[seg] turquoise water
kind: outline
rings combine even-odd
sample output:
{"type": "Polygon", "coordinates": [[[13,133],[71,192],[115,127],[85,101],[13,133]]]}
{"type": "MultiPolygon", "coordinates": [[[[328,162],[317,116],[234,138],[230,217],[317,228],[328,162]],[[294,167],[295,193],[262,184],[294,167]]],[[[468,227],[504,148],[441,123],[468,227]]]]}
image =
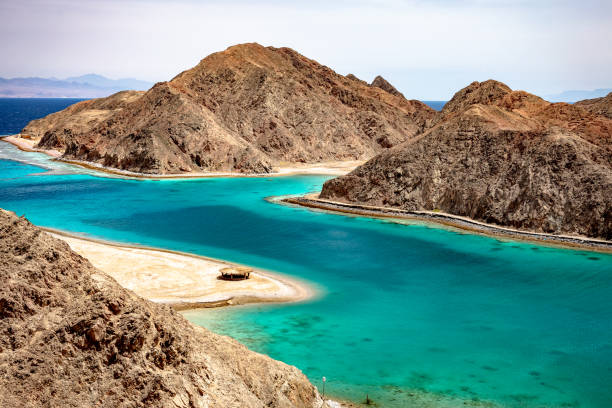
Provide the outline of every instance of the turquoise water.
{"type": "Polygon", "coordinates": [[[133,181],[78,175],[36,175],[42,168],[0,159],[0,206],[27,216],[34,223],[107,239],[185,251],[239,262],[303,278],[319,288],[321,297],[305,304],[248,307],[186,312],[184,316],[197,323],[238,339],[251,348],[301,368],[317,386],[324,375],[328,380],[326,392],[340,398],[363,400],[366,393],[382,407],[408,407],[415,398],[437,399],[442,395],[477,401],[488,401],[511,407],[612,407],[612,255],[582,251],[566,250],[477,236],[416,223],[404,225],[358,217],[347,217],[269,203],[264,197],[317,191],[327,177],[231,178],[195,180],[133,181]]]}

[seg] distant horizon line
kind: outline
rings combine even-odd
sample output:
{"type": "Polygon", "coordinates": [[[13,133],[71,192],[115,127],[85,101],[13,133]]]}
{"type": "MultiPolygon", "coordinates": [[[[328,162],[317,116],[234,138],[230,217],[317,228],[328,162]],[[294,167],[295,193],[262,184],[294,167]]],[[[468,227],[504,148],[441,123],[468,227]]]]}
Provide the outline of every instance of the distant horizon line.
{"type": "Polygon", "coordinates": [[[0,76],[0,79],[10,80],[21,79],[36,79],[55,80],[66,81],[72,79],[76,79],[91,76],[95,76],[103,79],[115,81],[128,80],[132,80],[145,82],[156,83],[162,81],[150,81],[145,79],[141,79],[133,77],[126,77],[114,78],[92,72],[80,75],[73,75],[65,77],[61,77],[51,76],[48,77],[44,76],[20,76],[6,77],[0,76]]]}
{"type": "MultiPolygon", "coordinates": [[[[95,79],[121,83],[127,81],[136,82],[142,85],[147,85],[151,87],[160,82],[166,82],[169,80],[156,81],[152,81],[131,77],[113,78],[94,72],[89,72],[85,74],[61,78],[53,76],[52,77],[34,76],[0,77],[0,81],[31,80],[43,80],[63,82],[85,85],[119,91],[126,90],[146,90],[141,87],[120,89],[111,85],[103,86],[93,83],[86,82],[86,77],[96,77],[95,79]],[[79,82],[73,81],[79,79],[85,82],[79,82]]],[[[563,90],[555,93],[539,94],[533,93],[536,95],[551,102],[563,102],[572,103],[580,100],[606,96],[608,93],[612,92],[612,88],[599,87],[594,89],[573,89],[563,90]]],[[[103,97],[105,96],[16,96],[2,95],[0,99],[90,99],[103,97]]],[[[451,91],[452,95],[446,98],[435,98],[429,97],[423,98],[413,97],[409,95],[408,99],[413,99],[425,102],[448,102],[456,92],[464,87],[451,91]]],[[[348,74],[344,75],[339,73],[339,75],[347,76],[348,74]]]]}

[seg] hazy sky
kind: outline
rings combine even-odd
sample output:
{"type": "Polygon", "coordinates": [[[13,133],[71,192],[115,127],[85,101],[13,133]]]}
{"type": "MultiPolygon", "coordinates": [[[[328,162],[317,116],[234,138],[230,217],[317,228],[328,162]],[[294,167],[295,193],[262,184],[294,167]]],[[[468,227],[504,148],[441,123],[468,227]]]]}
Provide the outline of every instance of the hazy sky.
{"type": "Polygon", "coordinates": [[[513,87],[544,95],[570,89],[612,88],[612,0],[539,0],[525,1],[495,0],[422,0],[290,1],[272,0],[258,1],[236,0],[223,1],[67,0],[0,0],[0,77],[45,76],[65,77],[94,72],[113,78],[130,77],[154,81],[168,80],[181,71],[190,68],[207,55],[237,43],[256,42],[266,45],[291,47],[342,74],[352,73],[369,82],[377,73],[384,76],[409,98],[444,100],[473,80],[498,79],[513,87]]]}

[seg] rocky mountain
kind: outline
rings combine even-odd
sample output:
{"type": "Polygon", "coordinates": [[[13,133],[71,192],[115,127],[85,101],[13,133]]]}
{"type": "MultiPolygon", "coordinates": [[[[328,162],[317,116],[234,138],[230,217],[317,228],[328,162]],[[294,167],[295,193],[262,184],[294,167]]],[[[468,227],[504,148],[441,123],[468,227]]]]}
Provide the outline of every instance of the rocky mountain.
{"type": "Polygon", "coordinates": [[[446,103],[441,112],[445,114],[462,111],[474,104],[479,104],[488,105],[496,103],[502,100],[502,98],[513,91],[508,86],[498,81],[489,80],[482,83],[475,81],[455,94],[450,101],[446,103]]]}
{"type": "Polygon", "coordinates": [[[325,406],[317,391],[299,370],[249,350],[234,340],[192,325],[169,307],[152,303],[119,286],[111,277],[97,270],[85,259],[73,252],[66,243],[50,236],[25,220],[0,209],[0,385],[0,407],[292,407],[318,407],[325,406]]]}
{"type": "Polygon", "coordinates": [[[612,91],[605,96],[606,97],[602,97],[591,99],[583,100],[575,103],[575,105],[585,109],[595,114],[607,117],[607,118],[612,119],[612,91]]]}
{"type": "Polygon", "coordinates": [[[403,98],[405,96],[401,93],[397,89],[381,76],[379,75],[374,79],[370,85],[370,86],[375,87],[377,87],[384,90],[389,93],[403,98]]]}
{"type": "Polygon", "coordinates": [[[24,78],[0,78],[0,97],[7,98],[92,98],[105,97],[122,90],[128,89],[145,90],[150,88],[153,84],[148,82],[129,78],[113,80],[96,74],[89,74],[81,76],[64,79],[34,77],[24,78]]]}
{"type": "Polygon", "coordinates": [[[338,74],[330,69],[287,48],[264,47],[257,44],[242,44],[208,56],[195,67],[180,74],[170,81],[159,83],[140,97],[122,106],[114,106],[110,115],[92,126],[76,125],[70,108],[57,114],[62,120],[45,118],[24,130],[23,135],[40,138],[39,147],[65,151],[64,158],[88,161],[119,169],[148,173],[174,173],[194,171],[229,171],[264,173],[269,172],[280,163],[314,163],[323,161],[366,159],[387,148],[398,144],[423,132],[435,115],[435,111],[418,101],[410,101],[381,89],[338,74]]]}
{"type": "Polygon", "coordinates": [[[356,81],[364,85],[368,85],[369,84],[365,81],[359,78],[353,74],[351,73],[350,73],[346,75],[346,78],[352,80],[356,81]]]}
{"type": "Polygon", "coordinates": [[[504,226],[558,234],[577,234],[612,240],[612,119],[589,112],[578,105],[559,103],[552,104],[538,97],[522,91],[513,91],[504,84],[490,80],[482,83],[475,82],[458,92],[446,105],[433,127],[417,137],[381,153],[349,174],[326,182],[320,194],[321,198],[344,202],[418,210],[436,210],[504,226]]]}

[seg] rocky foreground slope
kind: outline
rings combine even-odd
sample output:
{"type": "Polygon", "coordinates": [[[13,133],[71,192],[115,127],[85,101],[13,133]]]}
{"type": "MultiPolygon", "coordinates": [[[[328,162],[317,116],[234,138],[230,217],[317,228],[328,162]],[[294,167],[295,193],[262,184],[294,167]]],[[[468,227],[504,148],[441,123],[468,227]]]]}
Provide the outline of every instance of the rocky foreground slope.
{"type": "MultiPolygon", "coordinates": [[[[315,163],[325,161],[367,159],[386,148],[396,145],[422,132],[437,113],[419,101],[407,100],[382,78],[369,85],[352,76],[342,76],[288,48],[263,47],[257,44],[242,44],[208,56],[195,67],[180,74],[170,81],[156,84],[153,88],[128,103],[115,104],[96,120],[82,122],[74,107],[32,123],[21,132],[23,136],[41,140],[37,147],[64,151],[64,159],[83,160],[118,169],[149,173],[175,173],[195,171],[233,171],[249,173],[267,173],[281,163],[315,163]]],[[[115,95],[92,104],[110,104],[115,95]]]]}
{"type": "Polygon", "coordinates": [[[577,234],[612,240],[612,121],[597,110],[589,111],[580,106],[561,103],[552,104],[523,91],[513,91],[504,84],[490,80],[482,83],[475,82],[458,92],[445,106],[435,125],[420,136],[381,153],[349,174],[326,182],[320,194],[321,198],[344,202],[416,210],[437,210],[499,225],[557,234],[577,234]]]}
{"type": "Polygon", "coordinates": [[[301,372],[295,368],[250,351],[235,341],[194,326],[168,307],[149,302],[122,288],[109,276],[95,269],[87,260],[72,252],[66,243],[50,236],[24,219],[0,210],[0,357],[0,407],[321,407],[323,403],[316,390],[301,372]]]}

